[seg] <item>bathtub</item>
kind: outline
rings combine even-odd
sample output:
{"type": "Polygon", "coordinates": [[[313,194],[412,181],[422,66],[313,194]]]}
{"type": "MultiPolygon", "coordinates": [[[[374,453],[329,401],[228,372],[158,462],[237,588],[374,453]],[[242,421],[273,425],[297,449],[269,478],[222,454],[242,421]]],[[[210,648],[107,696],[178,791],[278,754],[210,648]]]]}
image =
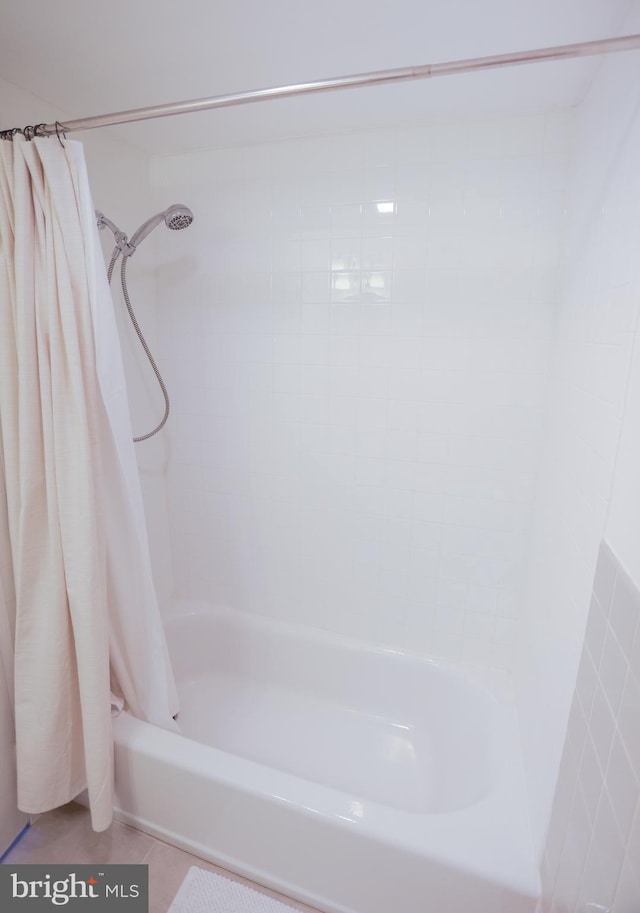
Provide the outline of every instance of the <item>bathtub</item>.
{"type": "Polygon", "coordinates": [[[116,817],[168,842],[329,913],[528,913],[534,911],[539,889],[532,854],[516,723],[506,680],[498,674],[477,677],[446,664],[400,652],[370,647],[317,631],[224,609],[192,604],[180,606],[166,628],[181,701],[180,735],[161,730],[124,713],[114,721],[116,776],[116,817]]]}

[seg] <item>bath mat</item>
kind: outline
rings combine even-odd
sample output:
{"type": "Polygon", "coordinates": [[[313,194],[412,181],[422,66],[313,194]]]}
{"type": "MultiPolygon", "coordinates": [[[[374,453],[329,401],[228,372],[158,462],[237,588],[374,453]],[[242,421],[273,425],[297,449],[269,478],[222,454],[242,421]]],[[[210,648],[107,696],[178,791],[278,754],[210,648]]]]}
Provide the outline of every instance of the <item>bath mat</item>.
{"type": "Polygon", "coordinates": [[[258,892],[242,884],[208,871],[192,866],[189,870],[167,913],[300,913],[296,909],[258,892]]]}

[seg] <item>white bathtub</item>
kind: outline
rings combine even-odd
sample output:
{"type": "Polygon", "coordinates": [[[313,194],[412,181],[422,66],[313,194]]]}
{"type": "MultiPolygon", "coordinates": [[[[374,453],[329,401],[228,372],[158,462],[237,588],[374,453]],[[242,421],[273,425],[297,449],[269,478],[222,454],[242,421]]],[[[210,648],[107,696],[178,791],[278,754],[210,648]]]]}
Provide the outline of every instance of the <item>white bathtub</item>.
{"type": "Polygon", "coordinates": [[[396,652],[372,648],[329,635],[223,609],[190,604],[166,625],[181,701],[181,735],[172,734],[122,714],[115,722],[116,760],[116,816],[152,834],[329,913],[524,913],[535,910],[538,888],[531,848],[515,719],[504,680],[498,675],[480,682],[447,665],[396,652]]]}

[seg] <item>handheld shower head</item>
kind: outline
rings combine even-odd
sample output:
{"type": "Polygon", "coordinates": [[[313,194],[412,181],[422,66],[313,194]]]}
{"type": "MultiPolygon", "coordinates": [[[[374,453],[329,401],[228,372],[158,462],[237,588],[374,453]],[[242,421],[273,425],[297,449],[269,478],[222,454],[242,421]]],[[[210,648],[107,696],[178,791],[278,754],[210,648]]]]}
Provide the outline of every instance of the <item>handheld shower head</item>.
{"type": "Polygon", "coordinates": [[[164,211],[164,220],[167,227],[172,230],[180,230],[190,226],[194,217],[192,211],[187,207],[181,204],[173,204],[164,211]]]}
{"type": "Polygon", "coordinates": [[[194,217],[192,211],[184,205],[180,204],[172,204],[163,212],[156,214],[141,225],[128,242],[133,253],[142,240],[163,221],[169,229],[178,230],[188,227],[192,222],[194,217]]]}

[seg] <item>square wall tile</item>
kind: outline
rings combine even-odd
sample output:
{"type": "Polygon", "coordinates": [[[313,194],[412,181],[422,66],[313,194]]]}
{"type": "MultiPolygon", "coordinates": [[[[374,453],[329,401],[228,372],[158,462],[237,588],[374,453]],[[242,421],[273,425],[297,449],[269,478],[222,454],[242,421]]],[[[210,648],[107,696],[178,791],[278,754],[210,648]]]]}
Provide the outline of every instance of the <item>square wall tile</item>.
{"type": "Polygon", "coordinates": [[[561,769],[557,784],[545,851],[545,870],[559,872],[556,885],[547,889],[547,901],[560,905],[570,896],[579,904],[598,903],[617,912],[640,908],[640,885],[635,877],[639,856],[632,864],[632,878],[629,862],[640,849],[640,837],[634,833],[634,818],[640,797],[640,684],[615,633],[635,631],[640,617],[640,591],[631,580],[605,541],[600,547],[594,582],[594,590],[561,769]],[[575,789],[576,780],[584,802],[585,814],[580,821],[583,866],[569,866],[563,861],[569,852],[571,820],[568,797],[575,789]],[[606,616],[601,610],[600,601],[611,608],[606,616]],[[563,827],[567,829],[566,839],[561,836],[563,827]]]}

